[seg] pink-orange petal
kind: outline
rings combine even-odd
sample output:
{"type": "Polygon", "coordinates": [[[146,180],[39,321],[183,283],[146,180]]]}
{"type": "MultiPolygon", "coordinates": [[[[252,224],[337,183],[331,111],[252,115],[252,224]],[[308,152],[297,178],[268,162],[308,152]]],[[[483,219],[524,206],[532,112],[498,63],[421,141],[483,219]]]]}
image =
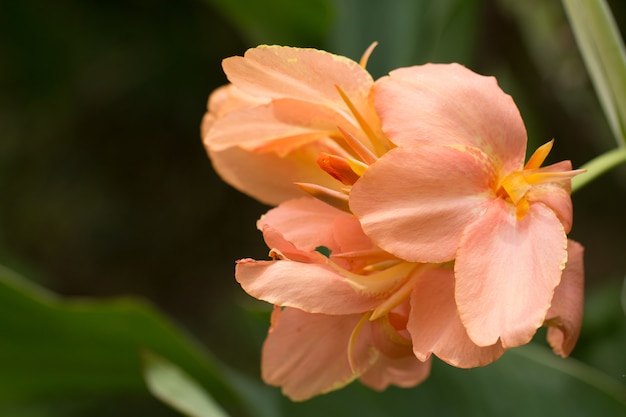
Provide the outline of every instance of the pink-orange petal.
{"type": "Polygon", "coordinates": [[[310,314],[294,309],[274,310],[273,323],[262,350],[262,378],[268,384],[282,387],[283,393],[295,401],[302,401],[317,395],[341,388],[355,379],[368,369],[378,359],[378,353],[371,345],[366,331],[358,335],[352,349],[352,368],[348,359],[348,345],[353,331],[362,315],[331,316],[319,314],[310,314]]]}
{"type": "Polygon", "coordinates": [[[499,169],[507,172],[522,169],[526,143],[526,131],[518,110],[511,97],[502,91],[493,77],[481,76],[458,64],[427,64],[392,71],[389,76],[377,80],[375,86],[375,104],[383,124],[383,130],[396,145],[405,146],[418,144],[461,145],[474,146],[482,149],[490,155],[499,169]]]}
{"type": "MultiPolygon", "coordinates": [[[[284,202],[278,207],[267,212],[257,223],[258,228],[262,230],[266,227],[270,227],[279,231],[285,239],[301,250],[306,251],[313,251],[319,246],[325,246],[335,254],[342,252],[368,249],[372,247],[371,241],[362,232],[358,220],[353,216],[311,197],[305,197],[284,202]]],[[[271,243],[267,242],[269,247],[275,247],[271,243]]]]}
{"type": "Polygon", "coordinates": [[[245,291],[252,296],[276,305],[298,308],[310,313],[337,314],[347,314],[362,313],[374,309],[381,301],[368,294],[358,292],[331,266],[324,264],[311,264],[286,260],[268,261],[256,261],[249,259],[244,259],[237,262],[235,274],[237,280],[245,291]]]}
{"type": "Polygon", "coordinates": [[[228,58],[223,61],[223,68],[229,80],[239,88],[253,95],[273,99],[286,97],[338,107],[345,107],[335,87],[339,86],[351,99],[361,103],[368,95],[373,82],[370,74],[357,63],[347,58],[316,49],[275,46],[260,46],[246,51],[244,58],[239,56],[228,58]]]}
{"type": "Polygon", "coordinates": [[[382,354],[370,369],[365,372],[359,379],[360,382],[373,389],[380,391],[384,390],[391,385],[405,388],[409,388],[419,384],[428,378],[431,368],[431,360],[423,362],[417,359],[410,351],[408,354],[400,357],[389,357],[382,354]]]}
{"type": "Polygon", "coordinates": [[[302,197],[307,194],[295,186],[293,182],[307,182],[319,184],[332,189],[339,189],[341,184],[319,169],[315,161],[318,152],[325,148],[314,142],[299,149],[282,158],[272,153],[259,153],[248,151],[239,147],[233,147],[220,151],[208,150],[215,171],[228,183],[243,192],[268,205],[276,205],[293,198],[302,197]]]}
{"type": "Polygon", "coordinates": [[[394,148],[368,168],[361,178],[352,187],[349,203],[352,211],[359,219],[365,232],[378,246],[404,260],[424,263],[449,261],[454,258],[461,234],[466,226],[482,215],[490,201],[495,197],[494,189],[497,176],[487,156],[478,149],[469,147],[424,146],[394,148]]]}
{"type": "Polygon", "coordinates": [[[482,347],[475,344],[469,337],[459,317],[454,297],[454,276],[451,270],[438,269],[428,272],[420,277],[413,290],[411,297],[411,310],[407,326],[413,341],[413,350],[417,358],[421,360],[428,360],[432,353],[445,362],[454,366],[462,368],[468,368],[486,365],[496,360],[503,354],[504,350],[499,341],[491,346],[482,347]]]}
{"type": "Polygon", "coordinates": [[[319,104],[290,99],[277,99],[266,104],[244,108],[229,112],[214,122],[211,128],[203,138],[206,147],[218,151],[233,146],[240,146],[252,151],[265,152],[274,152],[283,157],[304,144],[332,136],[340,136],[336,126],[341,126],[347,129],[355,130],[353,123],[335,109],[319,104]]]}
{"type": "Polygon", "coordinates": [[[531,204],[528,214],[520,220],[516,220],[515,208],[503,200],[495,200],[482,217],[467,227],[461,239],[455,265],[456,286],[455,297],[460,316],[470,338],[479,346],[491,346],[500,339],[505,348],[518,346],[529,342],[543,322],[552,299],[555,287],[559,284],[567,256],[567,239],[561,224],[552,210],[540,203],[531,204]]]}
{"type": "Polygon", "coordinates": [[[576,241],[568,240],[568,260],[559,285],[556,287],[551,306],[547,313],[545,323],[548,327],[547,339],[555,353],[566,358],[572,351],[578,339],[581,330],[584,294],[584,275],[583,256],[584,248],[576,241]]]}

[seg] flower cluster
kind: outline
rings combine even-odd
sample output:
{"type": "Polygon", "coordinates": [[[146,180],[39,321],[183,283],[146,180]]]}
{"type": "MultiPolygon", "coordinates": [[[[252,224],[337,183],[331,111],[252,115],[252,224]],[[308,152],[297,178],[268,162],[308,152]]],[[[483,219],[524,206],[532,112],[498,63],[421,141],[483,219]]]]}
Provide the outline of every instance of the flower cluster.
{"type": "Polygon", "coordinates": [[[492,77],[481,76],[458,64],[431,64],[398,69],[375,81],[365,69],[371,48],[359,62],[318,50],[264,45],[222,62],[230,83],[212,93],[202,127],[203,140],[216,171],[232,186],[267,204],[276,205],[257,224],[270,250],[270,260],[241,259],[234,276],[248,294],[275,305],[262,354],[262,377],[269,384],[278,386],[295,401],[340,388],[356,379],[379,391],[390,385],[410,387],[427,378],[432,354],[455,367],[468,368],[486,365],[498,359],[508,349],[528,343],[541,326],[548,326],[547,338],[554,351],[565,358],[572,351],[580,331],[583,296],[583,247],[566,237],[572,226],[570,179],[580,173],[567,161],[541,167],[554,142],[543,145],[524,163],[527,138],[523,121],[511,97],[503,92],[492,77]]]}

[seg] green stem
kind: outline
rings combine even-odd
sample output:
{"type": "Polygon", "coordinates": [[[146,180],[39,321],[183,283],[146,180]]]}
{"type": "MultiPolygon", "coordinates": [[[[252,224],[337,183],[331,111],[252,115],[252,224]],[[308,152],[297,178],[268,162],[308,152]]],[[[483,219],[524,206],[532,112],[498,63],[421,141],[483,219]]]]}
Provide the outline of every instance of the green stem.
{"type": "Polygon", "coordinates": [[[593,159],[580,168],[588,170],[587,172],[579,175],[572,179],[572,193],[578,190],[588,183],[594,180],[601,175],[621,164],[626,162],[626,148],[621,147],[605,153],[593,159]]]}

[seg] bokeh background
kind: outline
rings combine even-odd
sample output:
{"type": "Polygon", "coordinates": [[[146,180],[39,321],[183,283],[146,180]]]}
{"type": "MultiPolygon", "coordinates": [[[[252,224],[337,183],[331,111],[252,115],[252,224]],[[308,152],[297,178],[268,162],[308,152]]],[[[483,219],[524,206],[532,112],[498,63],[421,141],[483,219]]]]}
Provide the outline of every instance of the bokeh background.
{"type": "MultiPolygon", "coordinates": [[[[244,257],[265,258],[268,253],[254,222],[268,208],[229,187],[214,173],[201,142],[199,127],[210,91],[226,82],[220,60],[262,43],[322,48],[357,60],[372,40],[380,42],[367,66],[376,78],[397,67],[432,62],[461,62],[476,72],[496,76],[504,90],[514,96],[528,127],[531,150],[554,137],[556,142],[550,161],[571,159],[575,167],[616,146],[589,80],[559,0],[475,0],[411,1],[338,0],[292,1],[167,0],[47,1],[0,2],[0,263],[59,294],[74,297],[136,296],[152,302],[224,362],[254,377],[258,374],[260,345],[267,327],[266,306],[247,297],[233,279],[234,260],[244,257]]],[[[586,246],[587,313],[581,340],[573,356],[622,381],[626,381],[626,326],[619,296],[626,271],[626,171],[618,168],[574,194],[575,221],[571,237],[586,246]]],[[[626,26],[626,3],[621,0],[608,1],[622,32],[626,26]]],[[[164,407],[143,405],[153,415],[175,415],[164,407]]]]}

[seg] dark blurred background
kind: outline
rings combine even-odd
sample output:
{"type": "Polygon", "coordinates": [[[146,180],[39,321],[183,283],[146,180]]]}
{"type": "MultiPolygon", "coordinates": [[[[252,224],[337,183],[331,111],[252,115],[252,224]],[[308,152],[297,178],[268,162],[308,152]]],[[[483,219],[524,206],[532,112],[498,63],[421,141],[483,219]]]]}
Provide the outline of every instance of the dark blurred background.
{"type": "MultiPolygon", "coordinates": [[[[384,2],[347,0],[306,2],[296,11],[282,7],[283,1],[240,2],[187,0],[43,1],[0,2],[0,262],[63,295],[107,297],[130,294],[150,300],[202,340],[224,360],[248,369],[258,369],[258,345],[245,345],[250,340],[262,341],[263,335],[240,311],[264,308],[243,294],[233,278],[234,261],[241,257],[266,258],[267,252],[254,223],[267,208],[227,186],[213,171],[198,133],[209,92],[226,82],[219,62],[261,42],[322,48],[357,59],[371,41],[380,41],[368,65],[376,77],[396,67],[429,62],[461,62],[480,73],[497,76],[502,87],[514,97],[528,126],[531,150],[554,137],[557,141],[550,162],[571,158],[576,168],[615,144],[588,79],[559,1],[407,1],[401,14],[390,12],[384,2]]],[[[622,169],[606,175],[574,195],[575,223],[571,236],[585,246],[588,290],[621,283],[626,270],[626,173],[622,169]]],[[[626,2],[609,1],[622,31],[626,26],[626,2]]]]}

